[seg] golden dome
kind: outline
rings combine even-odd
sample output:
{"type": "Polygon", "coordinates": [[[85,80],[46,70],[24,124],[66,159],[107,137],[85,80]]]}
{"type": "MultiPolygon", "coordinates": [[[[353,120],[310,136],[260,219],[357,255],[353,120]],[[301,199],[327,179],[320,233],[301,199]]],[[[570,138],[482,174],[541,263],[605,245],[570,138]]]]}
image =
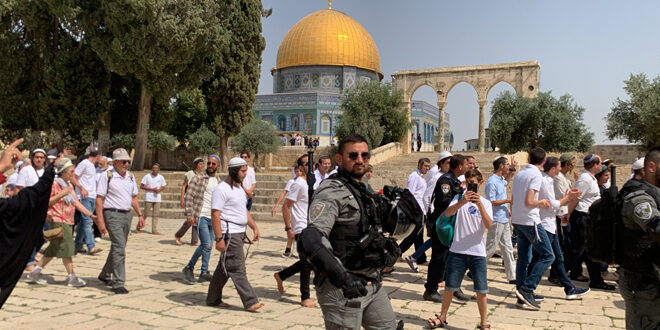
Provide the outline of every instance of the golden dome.
{"type": "Polygon", "coordinates": [[[279,47],[276,66],[275,70],[289,67],[311,65],[323,65],[352,66],[377,72],[382,79],[383,75],[380,71],[380,57],[375,43],[369,33],[357,22],[347,15],[339,11],[328,9],[315,12],[303,18],[287,33],[279,47]]]}

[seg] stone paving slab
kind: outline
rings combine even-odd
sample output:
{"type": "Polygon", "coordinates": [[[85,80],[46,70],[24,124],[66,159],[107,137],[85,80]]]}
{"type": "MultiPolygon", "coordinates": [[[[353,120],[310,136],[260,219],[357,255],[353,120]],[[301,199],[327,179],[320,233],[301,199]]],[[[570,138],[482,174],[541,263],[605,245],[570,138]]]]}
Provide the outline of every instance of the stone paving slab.
{"type": "MultiPolygon", "coordinates": [[[[0,329],[160,329],[323,329],[323,319],[320,309],[308,309],[299,305],[298,277],[294,276],[285,283],[286,294],[279,295],[272,274],[295,262],[294,258],[281,257],[286,241],[281,222],[258,222],[263,239],[250,247],[247,263],[248,277],[261,301],[266,304],[259,314],[243,311],[240,300],[230,280],[225,291],[225,301],[234,306],[227,309],[204,306],[208,283],[184,284],[181,271],[196,248],[189,245],[177,246],[173,244],[173,235],[183,220],[161,219],[159,226],[164,236],[155,236],[147,232],[130,235],[127,250],[127,289],[131,291],[128,295],[115,295],[96,279],[111,246],[107,238],[96,245],[104,249],[98,256],[77,255],[74,259],[75,272],[89,283],[85,288],[70,288],[65,285],[65,271],[59,259],[53,260],[44,271],[48,278],[48,285],[28,284],[21,280],[0,313],[0,329]]],[[[624,327],[624,303],[618,292],[591,291],[582,301],[567,301],[563,299],[563,290],[543,280],[536,293],[547,296],[539,312],[517,307],[513,286],[507,283],[499,258],[488,261],[489,319],[493,329],[607,329],[624,327]]],[[[384,279],[383,288],[388,292],[398,319],[404,319],[407,329],[425,329],[425,319],[440,311],[440,305],[422,300],[423,286],[426,275],[426,266],[420,266],[420,273],[413,273],[404,262],[399,262],[394,273],[384,279]]],[[[475,329],[479,322],[476,301],[463,306],[452,304],[448,318],[450,329],[475,329]]],[[[211,256],[210,270],[214,270],[220,254],[214,250],[211,256]]],[[[462,289],[467,293],[472,291],[472,282],[466,276],[462,289]]],[[[199,272],[201,258],[196,268],[196,276],[199,272]]],[[[189,232],[182,241],[189,241],[189,232]]]]}

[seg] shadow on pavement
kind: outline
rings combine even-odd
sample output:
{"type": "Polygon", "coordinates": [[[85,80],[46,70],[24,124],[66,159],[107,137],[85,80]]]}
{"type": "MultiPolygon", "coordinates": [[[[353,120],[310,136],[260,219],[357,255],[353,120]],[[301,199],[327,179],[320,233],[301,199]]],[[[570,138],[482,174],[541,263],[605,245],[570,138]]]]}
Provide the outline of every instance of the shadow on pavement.
{"type": "Polygon", "coordinates": [[[184,284],[188,284],[183,280],[183,274],[180,272],[157,272],[157,273],[149,275],[149,278],[155,281],[164,282],[170,282],[172,281],[184,284]]]}

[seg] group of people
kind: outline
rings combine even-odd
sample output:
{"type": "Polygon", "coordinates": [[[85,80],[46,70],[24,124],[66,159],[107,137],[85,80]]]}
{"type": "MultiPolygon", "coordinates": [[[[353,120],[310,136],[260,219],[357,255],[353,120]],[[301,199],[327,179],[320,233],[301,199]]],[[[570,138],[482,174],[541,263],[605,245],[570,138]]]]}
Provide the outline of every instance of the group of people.
{"type": "MultiPolygon", "coordinates": [[[[280,135],[281,146],[286,146],[288,145],[293,146],[297,146],[318,147],[320,144],[320,137],[307,136],[307,135],[303,136],[299,134],[291,134],[288,139],[286,135],[280,135]]],[[[334,146],[336,139],[333,135],[330,138],[330,145],[334,146]]]]}

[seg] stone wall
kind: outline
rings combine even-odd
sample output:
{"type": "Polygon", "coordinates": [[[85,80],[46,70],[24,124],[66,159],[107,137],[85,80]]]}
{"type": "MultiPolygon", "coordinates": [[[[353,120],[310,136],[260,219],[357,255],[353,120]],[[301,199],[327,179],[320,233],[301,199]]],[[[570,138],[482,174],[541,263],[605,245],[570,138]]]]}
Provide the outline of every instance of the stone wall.
{"type": "Polygon", "coordinates": [[[591,152],[600,155],[605,159],[610,159],[614,160],[616,164],[621,165],[630,165],[637,159],[644,156],[646,152],[640,149],[640,146],[636,145],[593,145],[591,152]]]}

